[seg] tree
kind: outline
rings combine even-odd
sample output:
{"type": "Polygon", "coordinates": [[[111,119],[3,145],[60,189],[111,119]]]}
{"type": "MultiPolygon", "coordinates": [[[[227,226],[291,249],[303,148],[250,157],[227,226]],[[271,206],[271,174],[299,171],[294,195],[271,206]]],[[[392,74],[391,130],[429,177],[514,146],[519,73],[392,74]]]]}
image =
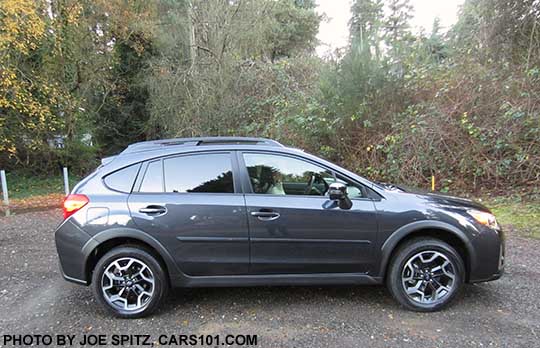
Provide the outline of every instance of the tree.
{"type": "MultiPolygon", "coordinates": [[[[115,79],[111,81],[111,89],[103,106],[96,115],[95,135],[105,154],[113,154],[122,150],[130,143],[147,140],[147,125],[150,119],[149,108],[149,93],[145,83],[143,73],[154,53],[152,42],[143,32],[131,33],[128,39],[115,45],[114,51],[116,56],[116,63],[113,68],[111,76],[115,79]]],[[[154,129],[154,134],[159,132],[154,129]]]]}
{"type": "Polygon", "coordinates": [[[409,22],[412,17],[412,7],[409,0],[389,0],[388,5],[388,9],[389,13],[385,20],[385,26],[383,35],[385,44],[388,50],[387,55],[390,63],[394,65],[396,71],[399,75],[403,73],[401,63],[402,59],[407,53],[409,47],[414,39],[410,31],[410,26],[409,22]]]}
{"type": "MultiPolygon", "coordinates": [[[[46,163],[51,161],[48,142],[56,135],[63,133],[65,115],[77,112],[77,102],[71,95],[61,88],[59,77],[49,74],[47,60],[52,56],[58,57],[54,44],[54,27],[46,16],[46,3],[32,0],[7,0],[0,3],[0,90],[0,151],[3,161],[11,160],[19,165],[28,166],[33,165],[39,160],[44,168],[48,168],[46,163]]],[[[72,12],[73,19],[78,15],[72,12]]]]}
{"type": "Polygon", "coordinates": [[[92,100],[89,110],[94,135],[103,153],[107,155],[117,153],[131,143],[146,140],[151,136],[160,135],[159,129],[154,129],[149,133],[150,111],[149,93],[146,84],[146,71],[156,52],[155,45],[158,22],[157,17],[159,3],[139,0],[127,1],[114,0],[110,1],[101,0],[93,3],[88,3],[88,7],[92,39],[96,46],[95,50],[108,58],[105,66],[99,68],[103,73],[101,82],[88,98],[92,100]]]}
{"type": "Polygon", "coordinates": [[[283,83],[284,66],[296,57],[307,54],[313,50],[319,21],[312,2],[287,0],[271,1],[258,0],[246,1],[210,1],[194,0],[185,8],[179,6],[168,12],[174,13],[175,23],[186,23],[182,16],[187,13],[188,26],[176,25],[169,29],[168,25],[163,26],[163,30],[174,32],[181,45],[187,45],[191,49],[172,51],[165,49],[150,65],[148,84],[152,101],[151,110],[152,124],[163,124],[167,135],[185,135],[189,136],[205,134],[222,135],[234,133],[238,134],[243,126],[254,127],[251,111],[244,108],[266,102],[265,109],[269,108],[271,93],[280,90],[278,84],[283,83]]]}
{"type": "Polygon", "coordinates": [[[271,12],[271,21],[269,26],[266,30],[266,37],[269,47],[271,61],[273,62],[280,57],[290,57],[301,52],[314,51],[319,24],[321,18],[314,11],[314,4],[311,2],[295,0],[295,2],[288,0],[282,0],[275,3],[271,12]]]}
{"type": "Polygon", "coordinates": [[[383,23],[383,4],[381,0],[355,0],[351,8],[352,17],[349,23],[351,50],[358,51],[369,56],[374,55],[376,60],[380,59],[381,49],[381,39],[383,23]]]}
{"type": "Polygon", "coordinates": [[[540,3],[535,0],[512,1],[496,0],[492,1],[482,0],[467,0],[462,7],[458,22],[453,28],[452,33],[457,44],[467,50],[472,50],[481,55],[485,60],[489,59],[502,60],[506,59],[518,63],[526,62],[526,66],[533,66],[540,53],[540,35],[539,31],[540,11],[540,3]]]}

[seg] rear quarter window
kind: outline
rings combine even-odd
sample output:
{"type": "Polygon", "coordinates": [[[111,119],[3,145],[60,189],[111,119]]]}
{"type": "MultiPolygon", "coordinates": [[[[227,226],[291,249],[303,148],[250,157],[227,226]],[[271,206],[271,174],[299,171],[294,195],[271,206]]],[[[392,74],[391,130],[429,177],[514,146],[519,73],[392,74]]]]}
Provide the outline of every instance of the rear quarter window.
{"type": "Polygon", "coordinates": [[[106,186],[111,189],[117,191],[127,193],[131,193],[133,186],[141,165],[142,164],[138,163],[124,168],[114,172],[105,176],[103,180],[106,186]]]}

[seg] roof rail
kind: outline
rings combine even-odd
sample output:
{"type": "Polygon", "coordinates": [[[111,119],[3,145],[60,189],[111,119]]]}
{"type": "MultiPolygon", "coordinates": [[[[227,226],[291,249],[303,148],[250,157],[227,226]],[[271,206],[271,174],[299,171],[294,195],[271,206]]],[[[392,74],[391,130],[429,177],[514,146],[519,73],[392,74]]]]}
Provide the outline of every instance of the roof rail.
{"type": "Polygon", "coordinates": [[[256,145],[260,145],[277,146],[282,147],[284,146],[277,141],[265,138],[260,138],[238,137],[209,137],[207,138],[200,138],[197,143],[197,145],[210,145],[233,144],[237,144],[241,145],[244,144],[256,145]]]}
{"type": "Polygon", "coordinates": [[[122,153],[131,153],[155,149],[164,146],[192,146],[215,145],[263,145],[285,147],[277,141],[265,138],[243,137],[196,137],[192,138],[177,138],[147,141],[135,143],[128,146],[122,153]]]}

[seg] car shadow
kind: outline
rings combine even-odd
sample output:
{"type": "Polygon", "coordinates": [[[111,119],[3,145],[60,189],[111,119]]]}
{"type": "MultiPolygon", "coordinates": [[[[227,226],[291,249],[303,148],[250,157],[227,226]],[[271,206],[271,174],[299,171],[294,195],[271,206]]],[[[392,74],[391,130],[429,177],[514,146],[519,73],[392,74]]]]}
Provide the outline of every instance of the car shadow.
{"type": "MultiPolygon", "coordinates": [[[[392,312],[414,313],[397,304],[384,285],[361,285],[357,286],[285,286],[263,287],[227,287],[205,288],[172,288],[164,302],[153,316],[169,316],[175,313],[197,313],[210,312],[214,314],[229,314],[234,311],[248,311],[254,309],[267,312],[280,312],[284,313],[301,309],[311,310],[320,308],[321,304],[325,306],[326,310],[339,310],[344,306],[355,308],[359,310],[376,310],[392,312]]],[[[471,310],[475,308],[482,310],[504,302],[504,297],[498,289],[490,283],[484,284],[466,284],[450,306],[446,310],[471,310]]],[[[94,310],[96,304],[89,290],[82,295],[78,286],[67,286],[73,296],[68,296],[69,302],[76,302],[82,300],[91,307],[85,310],[94,310]]],[[[107,314],[99,310],[98,313],[107,314]]]]}
{"type": "MultiPolygon", "coordinates": [[[[374,307],[390,311],[408,311],[394,300],[384,285],[380,285],[358,286],[286,286],[264,287],[231,287],[209,288],[179,288],[171,290],[167,299],[157,315],[169,313],[169,311],[186,310],[208,306],[217,310],[222,309],[225,313],[233,308],[237,309],[258,307],[263,310],[277,309],[286,311],[305,306],[309,307],[323,303],[327,305],[366,307],[374,307]]],[[[478,303],[480,299],[485,303],[502,301],[500,296],[494,288],[480,284],[465,284],[448,309],[467,308],[478,303]]]]}

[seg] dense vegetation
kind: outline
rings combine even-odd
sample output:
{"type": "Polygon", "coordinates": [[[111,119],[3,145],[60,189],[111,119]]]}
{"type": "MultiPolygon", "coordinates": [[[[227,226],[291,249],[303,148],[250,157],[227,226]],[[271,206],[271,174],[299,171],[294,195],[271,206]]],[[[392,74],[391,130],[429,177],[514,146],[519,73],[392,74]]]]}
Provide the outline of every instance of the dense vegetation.
{"type": "Polygon", "coordinates": [[[323,156],[373,179],[427,186],[431,175],[437,176],[439,190],[507,190],[511,187],[530,191],[539,190],[540,174],[540,0],[466,0],[455,26],[443,33],[436,20],[431,31],[418,33],[410,29],[411,8],[407,0],[357,0],[353,2],[349,46],[324,59],[315,56],[316,36],[321,17],[316,14],[314,0],[2,0],[0,4],[0,167],[37,174],[55,173],[62,164],[81,174],[95,166],[95,158],[118,152],[131,142],[162,137],[210,135],[267,136],[323,156]],[[63,150],[49,145],[54,139],[63,138],[63,150]]]}

